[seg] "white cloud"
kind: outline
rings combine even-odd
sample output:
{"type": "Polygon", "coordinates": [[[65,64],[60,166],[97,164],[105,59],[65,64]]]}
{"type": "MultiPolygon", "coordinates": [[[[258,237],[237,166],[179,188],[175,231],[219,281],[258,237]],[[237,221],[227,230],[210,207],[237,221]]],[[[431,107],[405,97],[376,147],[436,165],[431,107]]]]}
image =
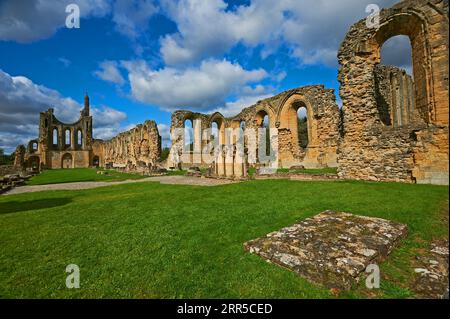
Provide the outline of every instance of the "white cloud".
{"type": "Polygon", "coordinates": [[[383,46],[381,52],[381,63],[385,65],[391,65],[396,66],[402,68],[406,70],[408,74],[412,75],[412,50],[409,38],[406,36],[396,36],[386,41],[383,46]]]}
{"type": "Polygon", "coordinates": [[[58,60],[65,68],[69,67],[71,65],[71,61],[68,59],[64,57],[59,57],[58,60]]]}
{"type": "MultiPolygon", "coordinates": [[[[64,97],[58,92],[41,85],[36,84],[28,78],[21,76],[12,76],[0,69],[0,148],[4,148],[7,152],[11,152],[18,144],[22,144],[33,138],[38,138],[38,133],[39,113],[45,111],[50,107],[54,108],[56,117],[62,121],[68,123],[76,121],[79,117],[82,106],[81,104],[69,97],[64,97]]],[[[126,119],[126,114],[107,106],[94,106],[90,108],[94,118],[94,137],[97,137],[97,133],[105,137],[109,127],[116,130],[110,134],[117,133],[120,129],[120,123],[126,119]]]]}
{"type": "Polygon", "coordinates": [[[157,105],[163,109],[169,111],[181,108],[187,108],[201,110],[209,110],[214,106],[223,104],[225,100],[230,94],[239,93],[241,87],[245,86],[249,83],[253,83],[261,80],[267,76],[266,72],[262,69],[250,70],[245,70],[238,64],[234,64],[225,60],[208,60],[202,62],[199,67],[191,67],[184,69],[179,69],[168,67],[157,70],[153,70],[143,61],[132,61],[122,62],[123,66],[128,70],[132,97],[140,102],[157,105]]]}
{"type": "Polygon", "coordinates": [[[118,68],[118,63],[115,61],[104,61],[99,64],[100,69],[94,72],[95,75],[101,79],[105,81],[114,83],[120,85],[124,85],[125,81],[120,72],[118,68]]]}
{"type": "Polygon", "coordinates": [[[50,37],[59,29],[65,26],[65,21],[68,14],[65,11],[67,5],[73,3],[79,5],[81,18],[100,17],[104,16],[110,12],[110,4],[108,0],[36,0],[22,1],[11,0],[0,2],[0,40],[8,40],[26,43],[50,37]]]}
{"type": "MultiPolygon", "coordinates": [[[[262,55],[274,54],[278,46],[284,43],[303,64],[325,64],[331,66],[337,66],[336,54],[340,44],[351,25],[367,15],[365,11],[367,5],[373,2],[372,0],[342,0],[338,1],[296,0],[252,0],[250,4],[238,6],[236,10],[231,12],[223,0],[181,0],[176,2],[170,1],[163,1],[163,7],[168,16],[177,24],[178,32],[161,38],[161,53],[166,63],[172,65],[182,65],[188,63],[197,62],[208,56],[221,56],[236,44],[241,43],[249,47],[263,46],[262,55]]],[[[380,0],[376,3],[381,7],[391,7],[397,0],[380,0]]]]}
{"type": "Polygon", "coordinates": [[[130,38],[135,39],[143,32],[145,32],[148,28],[149,21],[152,16],[158,12],[158,9],[155,5],[152,0],[116,0],[113,9],[113,20],[116,25],[116,30],[120,33],[130,38]]]}

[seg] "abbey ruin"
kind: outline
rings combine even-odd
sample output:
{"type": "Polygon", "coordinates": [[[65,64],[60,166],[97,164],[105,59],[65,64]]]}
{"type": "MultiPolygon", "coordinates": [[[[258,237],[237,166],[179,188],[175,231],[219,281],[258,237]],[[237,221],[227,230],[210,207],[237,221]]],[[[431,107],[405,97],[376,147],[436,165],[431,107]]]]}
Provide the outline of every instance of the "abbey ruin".
{"type": "Polygon", "coordinates": [[[127,132],[122,133],[108,141],[93,139],[93,119],[90,115],[90,98],[86,95],[84,99],[84,106],[80,118],[77,122],[70,124],[63,123],[54,116],[54,110],[50,109],[40,114],[39,133],[39,139],[29,141],[27,148],[21,145],[16,148],[14,166],[19,169],[26,168],[36,170],[62,168],[66,169],[72,168],[103,167],[107,166],[111,168],[122,168],[128,170],[135,170],[139,168],[144,171],[155,166],[159,159],[161,150],[161,140],[156,123],[152,121],[148,121],[127,132]]]}
{"type": "Polygon", "coordinates": [[[296,166],[310,168],[337,167],[339,178],[414,183],[449,184],[449,152],[448,112],[449,104],[448,69],[448,0],[405,0],[391,8],[380,11],[378,26],[368,26],[365,18],[351,27],[338,52],[340,93],[343,104],[341,110],[337,105],[334,91],[321,85],[313,85],[289,90],[245,108],[236,116],[226,117],[219,113],[205,114],[179,110],[172,114],[171,127],[172,144],[168,160],[160,163],[161,142],[156,123],[149,121],[108,141],[92,140],[92,118],[89,114],[89,99],[87,99],[79,121],[73,124],[64,124],[54,117],[52,109],[41,114],[39,139],[31,141],[27,148],[18,147],[16,154],[16,165],[43,168],[67,168],[96,166],[142,170],[161,165],[174,169],[194,166],[211,168],[212,177],[245,178],[249,167],[291,168],[296,166]],[[413,76],[408,75],[403,69],[381,65],[381,47],[389,39],[398,35],[408,36],[412,46],[413,76]],[[303,108],[304,120],[299,122],[298,114],[303,108]]]}

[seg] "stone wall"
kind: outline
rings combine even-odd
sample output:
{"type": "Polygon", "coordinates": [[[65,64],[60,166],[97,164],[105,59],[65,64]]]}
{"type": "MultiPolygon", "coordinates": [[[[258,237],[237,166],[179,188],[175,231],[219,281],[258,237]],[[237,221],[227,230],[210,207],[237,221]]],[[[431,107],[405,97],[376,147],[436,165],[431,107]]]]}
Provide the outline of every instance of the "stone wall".
{"type": "Polygon", "coordinates": [[[407,0],[399,3],[392,8],[380,11],[380,26],[373,28],[368,28],[364,19],[352,26],[342,44],[338,54],[338,59],[341,66],[339,73],[340,93],[343,103],[343,121],[344,133],[339,146],[338,154],[339,174],[340,178],[427,183],[448,183],[448,10],[448,1],[436,0],[407,0]],[[377,66],[380,62],[381,47],[385,41],[396,35],[408,35],[411,41],[413,55],[414,85],[414,110],[412,120],[388,126],[386,112],[380,111],[383,107],[380,102],[376,87],[378,75],[377,66]]]}
{"type": "Polygon", "coordinates": [[[143,124],[141,124],[130,130],[122,133],[107,141],[95,140],[93,147],[94,158],[97,157],[99,161],[99,166],[107,166],[129,170],[137,170],[140,168],[150,168],[156,166],[161,156],[161,138],[158,131],[157,125],[155,121],[147,121],[143,124]]]}
{"type": "Polygon", "coordinates": [[[89,97],[86,95],[84,99],[84,106],[80,113],[78,121],[68,124],[62,122],[55,117],[54,112],[52,108],[40,113],[39,130],[39,137],[28,142],[26,147],[22,146],[25,151],[22,165],[26,168],[37,170],[43,169],[74,168],[86,168],[92,166],[92,158],[93,128],[92,124],[93,120],[90,114],[90,104],[89,97]]]}
{"type": "MultiPolygon", "coordinates": [[[[266,114],[269,119],[269,127],[274,134],[271,142],[278,145],[279,155],[277,161],[278,167],[288,167],[301,164],[307,167],[335,167],[337,163],[337,148],[339,136],[339,109],[336,103],[333,89],[326,89],[321,84],[297,88],[283,92],[275,96],[260,101],[255,105],[245,108],[238,114],[232,117],[224,117],[221,113],[203,114],[186,111],[177,111],[172,114],[171,132],[172,136],[172,146],[168,163],[168,167],[175,167],[181,162],[181,166],[202,165],[206,162],[201,152],[210,141],[212,123],[217,123],[219,134],[219,145],[230,144],[225,133],[226,129],[243,127],[246,144],[246,148],[259,138],[256,132],[251,138],[250,130],[255,131],[262,126],[262,120],[266,114]],[[299,147],[298,126],[298,117],[297,112],[300,107],[304,107],[306,111],[308,130],[308,146],[304,148],[299,147]],[[184,137],[177,133],[179,129],[183,129],[187,120],[192,122],[194,140],[193,141],[193,150],[183,150],[185,144],[184,137]],[[210,131],[205,133],[205,129],[210,131]]],[[[251,164],[257,164],[252,154],[247,154],[247,160],[251,164]]]]}

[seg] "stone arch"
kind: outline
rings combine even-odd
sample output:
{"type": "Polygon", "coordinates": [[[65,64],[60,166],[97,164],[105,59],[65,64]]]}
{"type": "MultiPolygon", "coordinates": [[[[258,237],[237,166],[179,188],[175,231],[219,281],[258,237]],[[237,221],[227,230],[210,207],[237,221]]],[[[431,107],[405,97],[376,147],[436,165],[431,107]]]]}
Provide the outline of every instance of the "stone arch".
{"type": "Polygon", "coordinates": [[[286,129],[291,132],[292,140],[292,147],[296,148],[295,147],[299,145],[298,126],[298,110],[303,107],[306,109],[308,138],[309,144],[313,145],[316,144],[317,136],[317,128],[314,124],[314,113],[311,102],[302,95],[297,93],[294,93],[286,97],[279,108],[279,112],[277,116],[277,122],[280,129],[286,129]]]}
{"type": "Polygon", "coordinates": [[[72,154],[68,153],[65,153],[62,157],[61,164],[61,168],[66,169],[73,168],[73,159],[72,154]]]}
{"type": "Polygon", "coordinates": [[[436,114],[433,85],[432,68],[432,61],[430,57],[431,51],[429,42],[426,38],[427,26],[427,22],[423,16],[413,12],[392,15],[386,22],[384,22],[370,40],[368,44],[371,49],[371,53],[375,66],[381,63],[381,50],[384,43],[388,40],[396,36],[401,35],[407,36],[410,40],[412,51],[413,76],[416,88],[414,94],[420,116],[426,123],[433,121],[433,114],[436,114]]]}
{"type": "Polygon", "coordinates": [[[226,121],[224,116],[219,112],[215,112],[217,113],[212,114],[209,120],[209,126],[212,130],[212,127],[213,123],[216,123],[218,127],[218,135],[219,143],[220,145],[224,145],[226,143],[225,136],[226,121]]]}
{"type": "Polygon", "coordinates": [[[93,158],[93,166],[97,168],[100,166],[100,157],[96,155],[94,155],[93,158]]]}
{"type": "Polygon", "coordinates": [[[57,127],[54,127],[52,130],[52,145],[56,147],[59,145],[59,132],[57,127]]]}
{"type": "Polygon", "coordinates": [[[419,1],[405,0],[388,9],[382,10],[380,14],[379,25],[373,28],[368,27],[364,19],[352,26],[340,48],[338,58],[341,68],[339,72],[340,94],[343,104],[343,122],[345,133],[339,149],[339,176],[346,178],[358,178],[374,180],[427,182],[435,180],[442,180],[442,167],[446,167],[446,173],[448,177],[448,151],[444,159],[429,163],[424,160],[426,150],[432,148],[428,141],[432,140],[439,141],[441,150],[448,149],[448,98],[448,2],[439,0],[419,1]],[[412,47],[412,61],[415,86],[414,92],[415,106],[418,121],[413,121],[404,127],[386,127],[387,120],[383,120],[379,110],[375,87],[376,79],[375,71],[381,60],[381,47],[388,39],[399,35],[408,36],[412,47]]]}
{"type": "Polygon", "coordinates": [[[36,140],[31,140],[28,144],[28,152],[30,153],[34,153],[38,152],[39,144],[40,143],[36,140]]]}
{"type": "Polygon", "coordinates": [[[72,143],[72,132],[70,128],[65,128],[64,131],[64,146],[66,147],[70,147],[72,143]]]}
{"type": "Polygon", "coordinates": [[[257,105],[255,109],[255,114],[253,118],[253,123],[255,127],[256,128],[260,127],[264,118],[265,115],[267,115],[269,119],[269,127],[271,128],[275,128],[276,126],[276,115],[274,111],[269,106],[261,105],[257,105]]]}
{"type": "Polygon", "coordinates": [[[40,157],[35,155],[28,157],[28,167],[34,170],[39,170],[40,168],[40,157]]]}
{"type": "Polygon", "coordinates": [[[83,143],[83,133],[81,129],[77,129],[76,131],[77,137],[77,141],[76,145],[78,148],[82,147],[83,143]]]}

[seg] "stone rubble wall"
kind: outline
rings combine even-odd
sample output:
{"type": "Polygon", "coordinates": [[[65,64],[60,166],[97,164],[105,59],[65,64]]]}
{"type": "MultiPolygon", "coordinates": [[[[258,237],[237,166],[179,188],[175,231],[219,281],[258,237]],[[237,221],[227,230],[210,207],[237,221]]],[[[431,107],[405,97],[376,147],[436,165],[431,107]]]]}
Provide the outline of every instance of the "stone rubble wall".
{"type": "Polygon", "coordinates": [[[93,145],[94,155],[99,158],[99,166],[108,166],[112,168],[121,168],[132,171],[141,168],[151,168],[156,166],[159,161],[161,154],[161,138],[155,121],[147,121],[143,124],[141,124],[130,130],[122,133],[107,141],[96,140],[93,145]]]}
{"type": "Polygon", "coordinates": [[[343,104],[343,134],[338,151],[339,176],[342,178],[381,181],[393,181],[427,183],[448,183],[448,12],[448,1],[436,0],[405,0],[389,9],[382,10],[380,14],[380,26],[376,28],[368,28],[364,19],[351,27],[339,50],[338,57],[341,68],[339,72],[340,94],[343,104]],[[412,120],[397,127],[383,123],[384,114],[379,109],[376,90],[377,66],[380,62],[381,47],[387,39],[400,34],[408,35],[411,40],[413,56],[414,84],[414,115],[412,120]]]}
{"type": "MultiPolygon", "coordinates": [[[[269,118],[269,127],[278,129],[278,139],[279,161],[279,167],[288,167],[299,164],[303,164],[307,167],[335,167],[337,163],[337,148],[339,137],[339,111],[333,89],[325,89],[323,85],[312,85],[286,91],[274,96],[260,101],[255,105],[245,108],[238,114],[232,117],[224,117],[221,113],[204,114],[181,110],[173,113],[171,126],[172,138],[172,146],[169,157],[168,167],[177,167],[178,162],[182,161],[182,166],[195,164],[200,166],[205,163],[200,156],[195,156],[180,158],[181,150],[184,144],[183,137],[175,135],[176,129],[184,128],[185,120],[191,120],[193,124],[194,136],[194,151],[197,144],[204,148],[210,140],[210,134],[202,135],[202,130],[211,129],[213,122],[218,123],[220,134],[227,128],[239,128],[243,122],[245,133],[260,128],[259,117],[261,113],[267,114],[269,118]],[[307,111],[309,143],[303,150],[299,145],[296,129],[298,120],[297,111],[298,107],[305,107],[307,111]]],[[[248,135],[248,144],[253,143],[248,135]]],[[[225,144],[224,139],[220,138],[221,144],[225,144]]]]}

